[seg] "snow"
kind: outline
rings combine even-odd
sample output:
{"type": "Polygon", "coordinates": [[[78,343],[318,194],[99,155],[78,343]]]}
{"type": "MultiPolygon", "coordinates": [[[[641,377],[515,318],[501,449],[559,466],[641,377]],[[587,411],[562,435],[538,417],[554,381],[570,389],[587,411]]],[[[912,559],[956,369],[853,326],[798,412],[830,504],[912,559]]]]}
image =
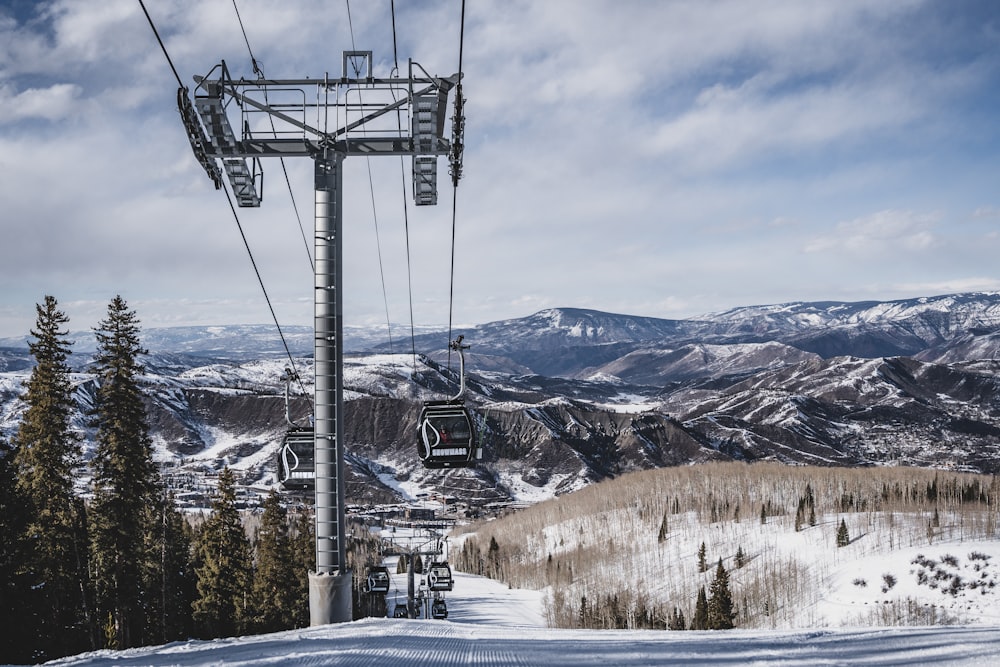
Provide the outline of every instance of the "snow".
{"type": "Polygon", "coordinates": [[[885,665],[890,664],[995,665],[1000,658],[1000,632],[994,627],[922,627],[898,629],[835,629],[792,631],[736,631],[714,632],[554,630],[544,627],[543,593],[515,590],[483,578],[455,572],[455,590],[448,596],[449,618],[443,621],[377,618],[255,636],[204,641],[186,641],[118,652],[99,651],[56,660],[45,664],[72,667],[193,667],[202,665],[252,667],[310,667],[318,665],[401,667],[427,666],[575,666],[626,667],[703,664],[722,665],[885,665]]]}
{"type": "MultiPolygon", "coordinates": [[[[980,624],[877,628],[854,626],[774,630],[684,631],[559,630],[546,627],[546,598],[549,592],[514,589],[496,581],[456,571],[454,590],[447,594],[448,620],[377,618],[263,635],[202,641],[193,640],[117,652],[99,651],[56,660],[45,664],[69,667],[194,667],[202,665],[252,667],[310,667],[318,665],[401,667],[422,666],[573,666],[628,667],[690,664],[811,666],[816,665],[1000,665],[1000,605],[995,594],[984,595],[967,587],[954,596],[917,583],[920,568],[961,573],[965,580],[1000,578],[1000,542],[942,543],[846,560],[830,575],[831,585],[820,606],[828,621],[859,619],[858,610],[885,604],[880,588],[883,573],[894,572],[898,580],[891,593],[918,599],[922,603],[969,605],[977,596],[985,601],[974,611],[980,624]],[[868,586],[852,583],[863,576],[868,586]]],[[[389,594],[391,607],[398,592],[389,594]]]]}

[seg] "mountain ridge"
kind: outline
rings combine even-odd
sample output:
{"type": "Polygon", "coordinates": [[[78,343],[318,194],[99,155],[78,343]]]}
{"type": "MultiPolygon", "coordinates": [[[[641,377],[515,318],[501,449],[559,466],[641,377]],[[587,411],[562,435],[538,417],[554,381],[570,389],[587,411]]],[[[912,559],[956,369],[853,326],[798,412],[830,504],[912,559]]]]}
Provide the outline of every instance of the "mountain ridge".
{"type": "MultiPolygon", "coordinates": [[[[378,342],[345,357],[344,377],[349,496],[360,502],[383,502],[422,490],[490,503],[552,496],[632,470],[727,459],[841,466],[915,465],[981,472],[1000,472],[1000,293],[972,293],[887,302],[826,302],[782,304],[729,310],[714,320],[662,320],[579,309],[547,309],[530,316],[454,331],[473,346],[467,356],[467,405],[473,410],[484,445],[484,461],[472,470],[425,471],[415,456],[415,429],[421,401],[452,396],[458,388],[457,361],[449,369],[440,331],[432,335],[440,351],[433,354],[392,354],[378,342]]],[[[147,408],[158,459],[178,478],[205,485],[224,464],[239,469],[243,484],[267,487],[275,483],[276,455],[285,427],[282,373],[289,362],[277,337],[262,326],[154,329],[144,333],[147,408]]],[[[19,398],[31,365],[26,349],[5,348],[0,353],[0,434],[10,436],[24,407],[19,398]]],[[[292,417],[301,423],[308,417],[312,387],[311,328],[285,331],[303,384],[293,388],[292,417]]],[[[74,384],[82,415],[95,390],[86,351],[74,356],[74,384]]],[[[86,421],[79,415],[74,423],[88,440],[86,421]]]]}

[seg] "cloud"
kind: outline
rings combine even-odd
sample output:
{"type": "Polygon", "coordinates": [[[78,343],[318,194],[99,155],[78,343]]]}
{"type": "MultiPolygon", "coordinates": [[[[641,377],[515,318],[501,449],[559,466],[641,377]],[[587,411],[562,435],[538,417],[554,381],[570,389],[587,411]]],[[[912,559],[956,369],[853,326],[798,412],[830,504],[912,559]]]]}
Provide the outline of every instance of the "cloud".
{"type": "MultiPolygon", "coordinates": [[[[402,207],[408,159],[345,160],[345,310],[347,323],[407,320],[411,297],[418,325],[446,322],[453,305],[455,321],[478,322],[521,316],[545,307],[574,305],[653,316],[684,316],[769,300],[875,297],[905,284],[954,284],[993,272],[997,239],[987,237],[1000,203],[991,174],[1000,170],[1000,133],[990,113],[1000,86],[999,50],[988,34],[989,12],[965,16],[966,4],[859,0],[671,2],[477,0],[467,6],[464,59],[467,129],[465,171],[457,196],[454,304],[450,304],[451,194],[445,161],[441,161],[438,207],[402,207]]],[[[143,322],[267,321],[270,316],[232,213],[192,156],[176,107],[177,81],[135,0],[45,0],[30,17],[0,18],[0,191],[4,243],[0,245],[0,309],[5,327],[21,311],[28,328],[40,297],[51,292],[66,303],[104,305],[118,291],[139,307],[143,322]]],[[[184,84],[225,60],[234,76],[254,77],[246,41],[268,76],[277,78],[339,76],[343,49],[372,49],[379,75],[412,57],[437,75],[457,70],[460,5],[450,0],[404,3],[347,3],[238,0],[246,42],[231,3],[178,0],[146,4],[184,84]]],[[[285,170],[311,243],[312,171],[308,160],[265,161],[264,204],[237,214],[282,323],[309,324],[313,283],[284,176],[285,170]]]]}
{"type": "Polygon", "coordinates": [[[921,214],[910,211],[884,210],[867,216],[836,224],[835,234],[814,238],[803,249],[808,253],[836,251],[854,255],[878,255],[888,251],[897,252],[901,251],[922,252],[932,248],[937,241],[932,229],[939,216],[932,214],[921,214]]]}
{"type": "Polygon", "coordinates": [[[62,83],[42,89],[32,88],[15,93],[10,86],[0,85],[0,104],[6,111],[0,118],[0,124],[12,124],[23,120],[35,118],[55,121],[67,118],[78,108],[81,88],[74,84],[62,83]]]}

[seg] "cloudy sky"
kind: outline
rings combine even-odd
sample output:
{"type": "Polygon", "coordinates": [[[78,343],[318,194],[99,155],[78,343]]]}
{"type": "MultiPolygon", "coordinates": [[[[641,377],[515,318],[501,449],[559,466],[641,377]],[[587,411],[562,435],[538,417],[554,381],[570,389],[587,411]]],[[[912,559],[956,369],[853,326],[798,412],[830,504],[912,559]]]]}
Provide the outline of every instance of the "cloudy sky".
{"type": "MultiPolygon", "coordinates": [[[[463,59],[467,122],[465,176],[458,188],[453,316],[456,326],[524,316],[544,308],[566,306],[667,318],[688,317],[736,306],[802,300],[884,300],[1000,287],[1000,7],[992,0],[819,0],[647,1],[597,0],[467,0],[463,59]]],[[[116,294],[124,296],[146,327],[192,324],[270,323],[271,316],[226,198],[215,190],[193,157],[176,109],[176,80],[137,0],[2,0],[0,15],[0,336],[26,335],[45,294],[56,296],[77,331],[95,326],[116,294]]],[[[144,0],[172,61],[185,83],[225,60],[234,77],[254,78],[247,42],[267,76],[281,79],[340,75],[342,50],[371,49],[379,76],[388,76],[394,61],[391,0],[144,0]]],[[[411,299],[415,325],[447,326],[449,314],[452,191],[443,160],[438,207],[405,207],[399,157],[352,158],[345,161],[345,324],[409,323],[411,299]]],[[[286,159],[291,195],[278,160],[264,161],[264,203],[238,214],[281,325],[312,323],[313,277],[295,206],[311,238],[313,192],[310,160],[286,159]]],[[[448,75],[458,70],[461,0],[395,0],[397,58],[418,60],[431,74],[448,75]]]]}

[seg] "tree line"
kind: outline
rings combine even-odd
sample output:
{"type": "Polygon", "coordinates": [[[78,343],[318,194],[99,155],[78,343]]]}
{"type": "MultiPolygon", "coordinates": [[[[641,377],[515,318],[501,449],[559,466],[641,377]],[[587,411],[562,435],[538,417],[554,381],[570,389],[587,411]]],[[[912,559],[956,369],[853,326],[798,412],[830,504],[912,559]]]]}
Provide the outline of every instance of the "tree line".
{"type": "Polygon", "coordinates": [[[36,305],[37,319],[28,345],[35,364],[25,385],[23,418],[10,441],[0,440],[0,631],[0,664],[34,663],[98,648],[121,649],[194,637],[207,638],[281,630],[308,625],[308,570],[314,566],[314,541],[311,518],[305,513],[290,517],[275,492],[263,504],[259,527],[249,536],[237,507],[234,474],[228,468],[221,471],[209,514],[200,522],[179,512],[154,460],[139,379],[142,373],[139,319],[119,295],[110,302],[106,317],[94,330],[98,347],[89,371],[96,377],[97,388],[87,414],[94,440],[92,458],[84,463],[81,430],[73,421],[76,406],[69,361],[68,319],[53,296],[36,305]],[[84,466],[89,467],[89,485],[81,482],[84,466]]]}

